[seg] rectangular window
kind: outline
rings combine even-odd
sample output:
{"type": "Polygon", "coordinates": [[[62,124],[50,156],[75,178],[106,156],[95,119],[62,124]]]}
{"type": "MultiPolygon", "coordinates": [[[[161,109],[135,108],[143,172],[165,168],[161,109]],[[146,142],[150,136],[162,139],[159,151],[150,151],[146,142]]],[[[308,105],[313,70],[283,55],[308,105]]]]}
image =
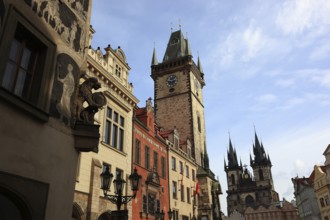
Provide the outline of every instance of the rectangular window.
{"type": "Polygon", "coordinates": [[[111,120],[110,122],[107,118],[106,120],[105,129],[105,142],[106,144],[110,144],[110,138],[111,134],[110,136],[111,130],[111,120]]]}
{"type": "Polygon", "coordinates": [[[182,173],[183,175],[183,165],[182,161],[179,161],[179,167],[180,171],[179,169],[181,175],[182,173]]]}
{"type": "Polygon", "coordinates": [[[141,163],[141,142],[137,139],[136,138],[135,145],[135,163],[140,165],[141,163]]]}
{"type": "Polygon", "coordinates": [[[161,157],[161,170],[162,168],[161,172],[161,176],[162,178],[166,178],[166,162],[165,157],[161,157]]]}
{"type": "Polygon", "coordinates": [[[145,167],[146,169],[150,169],[150,148],[147,146],[145,146],[145,167]]]}
{"type": "Polygon", "coordinates": [[[155,172],[159,173],[158,172],[158,153],[154,151],[153,160],[154,158],[154,168],[155,172]]]}
{"type": "Polygon", "coordinates": [[[195,171],[196,170],[192,169],[192,180],[195,181],[195,171]]]}
{"type": "Polygon", "coordinates": [[[190,189],[188,186],[186,189],[187,197],[186,195],[187,199],[187,203],[191,204],[189,203],[191,202],[190,199],[191,196],[190,189]]]}
{"type": "Polygon", "coordinates": [[[186,170],[186,177],[189,178],[189,169],[188,165],[185,166],[186,170]]]}
{"type": "Polygon", "coordinates": [[[125,120],[123,116],[121,116],[115,111],[109,107],[107,107],[105,127],[105,135],[104,142],[109,145],[111,144],[111,146],[119,150],[120,151],[124,151],[125,130],[125,120]]]}
{"type": "Polygon", "coordinates": [[[172,184],[172,195],[173,199],[177,199],[177,182],[173,181],[172,184]]]}
{"type": "Polygon", "coordinates": [[[172,170],[176,171],[176,158],[172,157],[171,159],[172,165],[172,170]]]}
{"type": "Polygon", "coordinates": [[[181,201],[184,201],[185,199],[184,193],[185,189],[183,184],[181,184],[180,193],[181,191],[181,201]]]}
{"type": "Polygon", "coordinates": [[[12,92],[18,96],[35,104],[36,104],[37,100],[33,96],[39,94],[40,83],[42,76],[42,71],[44,64],[45,60],[45,56],[47,52],[47,46],[45,45],[28,30],[22,25],[18,23],[15,35],[10,44],[9,56],[6,65],[4,72],[3,79],[1,85],[8,90],[12,92]],[[35,90],[38,93],[34,93],[35,90]]]}

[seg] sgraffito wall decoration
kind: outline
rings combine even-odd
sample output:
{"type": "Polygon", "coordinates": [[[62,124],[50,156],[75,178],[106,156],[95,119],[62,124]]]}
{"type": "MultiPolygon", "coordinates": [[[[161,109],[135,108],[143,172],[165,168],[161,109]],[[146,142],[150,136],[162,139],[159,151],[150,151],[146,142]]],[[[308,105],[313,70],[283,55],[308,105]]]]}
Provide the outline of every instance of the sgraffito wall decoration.
{"type": "Polygon", "coordinates": [[[72,123],[71,119],[74,118],[75,110],[74,104],[74,100],[76,93],[78,82],[80,75],[80,69],[76,62],[68,55],[63,53],[58,55],[57,59],[55,75],[52,96],[50,113],[51,112],[52,117],[59,118],[63,121],[68,125],[72,123]]]}
{"type": "Polygon", "coordinates": [[[3,0],[0,0],[0,29],[2,27],[4,19],[5,11],[6,10],[5,5],[3,0]]]}
{"type": "Polygon", "coordinates": [[[63,1],[55,0],[25,0],[25,1],[37,15],[43,19],[47,23],[52,27],[57,34],[61,36],[62,40],[68,44],[72,48],[77,52],[82,53],[84,52],[86,37],[86,18],[88,10],[89,0],[67,0],[63,1]]]}

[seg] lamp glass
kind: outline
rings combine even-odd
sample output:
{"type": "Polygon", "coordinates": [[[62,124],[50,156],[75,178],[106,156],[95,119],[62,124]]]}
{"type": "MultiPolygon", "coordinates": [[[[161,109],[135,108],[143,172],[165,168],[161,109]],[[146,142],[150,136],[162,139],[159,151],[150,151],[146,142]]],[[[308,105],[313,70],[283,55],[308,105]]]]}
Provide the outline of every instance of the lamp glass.
{"type": "Polygon", "coordinates": [[[122,179],[120,174],[117,174],[117,176],[115,180],[112,182],[114,182],[115,192],[117,194],[119,194],[123,192],[124,183],[125,183],[127,182],[122,179]]]}
{"type": "Polygon", "coordinates": [[[129,177],[131,184],[131,188],[134,193],[138,190],[141,177],[142,176],[137,173],[137,169],[135,167],[133,174],[132,173],[129,177]]]}
{"type": "Polygon", "coordinates": [[[101,180],[101,189],[103,189],[105,191],[109,191],[112,178],[113,178],[113,174],[111,174],[109,170],[109,166],[106,166],[106,169],[100,174],[101,180]]]}

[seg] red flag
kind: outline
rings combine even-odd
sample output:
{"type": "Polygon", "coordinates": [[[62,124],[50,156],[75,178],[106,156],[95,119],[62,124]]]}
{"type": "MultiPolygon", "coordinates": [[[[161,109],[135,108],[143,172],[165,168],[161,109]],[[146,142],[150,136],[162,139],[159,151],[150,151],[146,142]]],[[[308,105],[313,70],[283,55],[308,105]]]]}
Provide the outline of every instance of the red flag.
{"type": "Polygon", "coordinates": [[[199,190],[199,186],[198,182],[196,182],[195,193],[196,194],[198,194],[199,190]]]}

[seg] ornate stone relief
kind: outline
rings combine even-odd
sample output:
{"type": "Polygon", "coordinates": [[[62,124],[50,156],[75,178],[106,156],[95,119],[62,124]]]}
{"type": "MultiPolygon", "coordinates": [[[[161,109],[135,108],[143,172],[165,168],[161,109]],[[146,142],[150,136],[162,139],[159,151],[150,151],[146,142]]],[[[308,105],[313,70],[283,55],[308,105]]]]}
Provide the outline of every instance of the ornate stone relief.
{"type": "Polygon", "coordinates": [[[61,1],[57,0],[24,0],[32,9],[35,13],[45,21],[61,36],[62,40],[68,44],[72,48],[77,52],[83,53],[86,45],[86,30],[85,24],[86,16],[88,9],[89,0],[65,0],[66,4],[61,1]],[[71,9],[79,12],[83,19],[79,19],[76,15],[71,9]]]}

